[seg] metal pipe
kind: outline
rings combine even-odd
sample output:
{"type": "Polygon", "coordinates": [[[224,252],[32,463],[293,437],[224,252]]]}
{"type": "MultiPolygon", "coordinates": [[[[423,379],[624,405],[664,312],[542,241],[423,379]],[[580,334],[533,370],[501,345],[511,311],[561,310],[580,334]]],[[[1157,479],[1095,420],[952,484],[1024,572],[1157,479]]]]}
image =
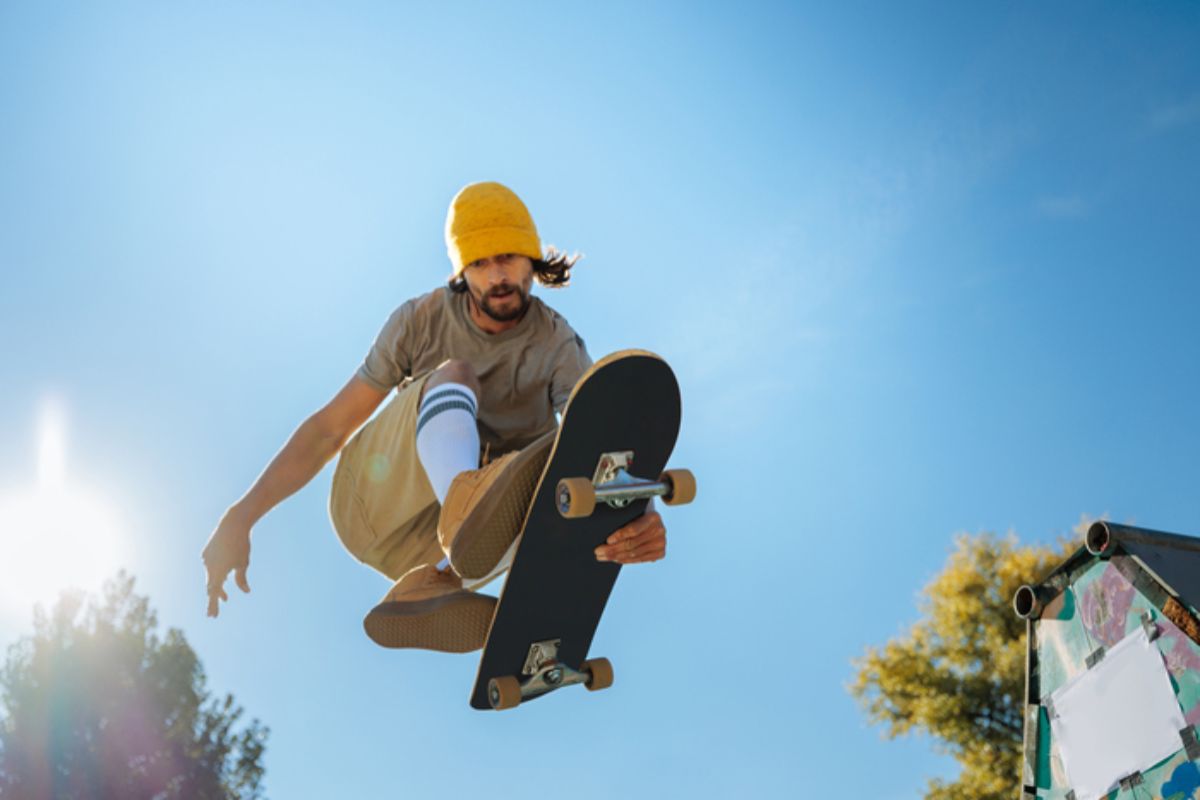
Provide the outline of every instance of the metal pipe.
{"type": "Polygon", "coordinates": [[[1044,606],[1035,589],[1028,585],[1021,585],[1014,595],[1013,602],[1014,611],[1020,619],[1030,619],[1040,616],[1044,606]]]}
{"type": "Polygon", "coordinates": [[[1095,556],[1108,555],[1115,544],[1108,525],[1103,522],[1097,522],[1088,527],[1085,537],[1085,545],[1089,553],[1095,556]]]}
{"type": "Polygon", "coordinates": [[[1200,552],[1200,539],[1183,535],[1121,525],[1105,521],[1097,521],[1090,526],[1085,537],[1085,547],[1094,556],[1110,556],[1116,545],[1123,541],[1162,546],[1193,552],[1200,552]]]}

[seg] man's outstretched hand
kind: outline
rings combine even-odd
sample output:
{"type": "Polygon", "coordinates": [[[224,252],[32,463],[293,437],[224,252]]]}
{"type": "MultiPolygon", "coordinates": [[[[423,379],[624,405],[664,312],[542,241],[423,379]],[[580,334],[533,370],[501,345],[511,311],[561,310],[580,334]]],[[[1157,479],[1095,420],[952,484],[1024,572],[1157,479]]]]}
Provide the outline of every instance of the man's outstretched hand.
{"type": "Polygon", "coordinates": [[[227,511],[201,554],[207,573],[208,617],[217,617],[219,612],[219,601],[229,601],[223,586],[231,570],[235,573],[235,582],[243,592],[249,593],[250,589],[246,576],[250,551],[250,526],[243,524],[227,511]]]}
{"type": "Polygon", "coordinates": [[[657,511],[651,510],[618,530],[608,537],[605,544],[596,548],[595,553],[597,560],[628,564],[657,561],[666,555],[666,533],[661,516],[657,511]]]}

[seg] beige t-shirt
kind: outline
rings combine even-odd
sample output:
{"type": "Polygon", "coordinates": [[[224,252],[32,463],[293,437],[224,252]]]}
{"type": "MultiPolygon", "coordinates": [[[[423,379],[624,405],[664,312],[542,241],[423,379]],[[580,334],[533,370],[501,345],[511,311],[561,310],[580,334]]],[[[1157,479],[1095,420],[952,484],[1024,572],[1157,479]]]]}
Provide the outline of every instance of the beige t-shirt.
{"type": "Polygon", "coordinates": [[[592,362],[581,339],[564,318],[534,295],[525,315],[514,328],[493,335],[483,331],[468,317],[468,296],[443,287],[404,303],[389,317],[356,375],[377,390],[386,391],[434,370],[448,359],[460,359],[472,365],[481,384],[478,419],[481,442],[495,454],[520,449],[555,426],[554,411],[562,411],[573,387],[592,362]]]}

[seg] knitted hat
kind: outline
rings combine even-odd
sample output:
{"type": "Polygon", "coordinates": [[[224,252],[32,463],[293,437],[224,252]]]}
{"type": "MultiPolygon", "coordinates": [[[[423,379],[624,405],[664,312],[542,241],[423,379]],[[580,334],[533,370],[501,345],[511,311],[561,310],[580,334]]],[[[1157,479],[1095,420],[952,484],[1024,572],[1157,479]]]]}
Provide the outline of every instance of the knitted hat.
{"type": "Polygon", "coordinates": [[[532,217],[518,196],[505,186],[493,181],[466,185],[451,201],[445,225],[445,236],[448,254],[453,266],[455,276],[460,275],[466,265],[479,259],[506,253],[515,253],[534,259],[542,258],[541,244],[532,217]]]}

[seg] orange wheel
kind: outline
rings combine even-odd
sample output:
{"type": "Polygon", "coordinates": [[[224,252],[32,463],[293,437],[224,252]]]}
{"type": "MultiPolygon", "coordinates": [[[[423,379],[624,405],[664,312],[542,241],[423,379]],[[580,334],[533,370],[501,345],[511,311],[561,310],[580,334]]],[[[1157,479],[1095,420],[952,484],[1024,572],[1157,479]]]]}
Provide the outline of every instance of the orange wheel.
{"type": "Polygon", "coordinates": [[[493,709],[500,710],[516,707],[521,701],[520,683],[515,676],[503,676],[490,679],[488,689],[489,701],[493,709]]]}
{"type": "Polygon", "coordinates": [[[584,684],[589,691],[596,691],[610,687],[613,683],[614,677],[612,663],[606,658],[586,660],[582,665],[581,671],[586,673],[590,676],[584,684]]]}
{"type": "Polygon", "coordinates": [[[561,515],[566,518],[580,518],[589,516],[593,512],[596,502],[595,489],[591,481],[585,478],[565,478],[559,481],[556,494],[558,509],[561,515]]]}
{"type": "Polygon", "coordinates": [[[686,469],[674,469],[665,471],[660,479],[671,484],[671,493],[663,498],[666,505],[680,505],[692,502],[696,495],[697,490],[695,477],[691,471],[686,469]]]}

